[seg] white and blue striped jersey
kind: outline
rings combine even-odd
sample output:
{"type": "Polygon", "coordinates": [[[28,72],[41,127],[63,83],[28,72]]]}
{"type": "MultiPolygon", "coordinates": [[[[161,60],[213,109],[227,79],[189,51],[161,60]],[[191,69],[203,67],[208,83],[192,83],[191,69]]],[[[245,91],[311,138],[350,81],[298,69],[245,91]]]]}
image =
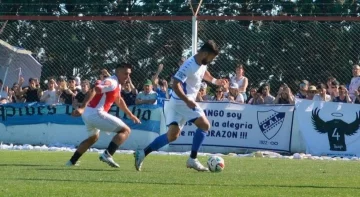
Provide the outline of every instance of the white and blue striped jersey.
{"type": "MultiPolygon", "coordinates": [[[[198,65],[195,60],[194,56],[192,56],[184,62],[174,76],[174,78],[178,80],[182,83],[182,87],[185,94],[189,99],[195,101],[201,85],[203,77],[207,69],[207,65],[198,65]]],[[[176,94],[173,90],[172,94],[171,99],[180,100],[181,100],[176,94]]]]}

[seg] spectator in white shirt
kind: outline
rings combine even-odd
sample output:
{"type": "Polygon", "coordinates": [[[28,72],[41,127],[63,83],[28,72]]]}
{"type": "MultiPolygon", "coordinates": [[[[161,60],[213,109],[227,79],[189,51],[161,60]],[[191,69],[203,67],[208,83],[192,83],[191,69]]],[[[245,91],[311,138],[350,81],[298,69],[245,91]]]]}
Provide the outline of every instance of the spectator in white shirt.
{"type": "Polygon", "coordinates": [[[239,93],[243,95],[244,100],[247,100],[247,96],[246,91],[248,84],[248,78],[244,76],[244,69],[242,64],[238,64],[236,68],[236,76],[232,77],[230,81],[232,83],[237,83],[239,88],[239,93]]]}
{"type": "Polygon", "coordinates": [[[317,88],[318,94],[316,94],[313,98],[314,101],[323,101],[327,102],[331,101],[331,96],[327,94],[327,88],[324,84],[320,83],[321,84],[318,84],[317,88]]]}
{"type": "Polygon", "coordinates": [[[137,95],[135,102],[136,105],[146,104],[155,105],[157,104],[157,94],[156,92],[152,90],[152,81],[148,79],[147,79],[144,85],[144,90],[137,95]]]}
{"type": "Polygon", "coordinates": [[[75,82],[76,88],[81,90],[81,86],[82,88],[81,83],[81,78],[77,76],[76,78],[75,76],[75,82]]]}
{"type": "Polygon", "coordinates": [[[360,86],[360,66],[358,65],[354,65],[353,68],[352,72],[353,74],[353,78],[351,80],[349,87],[349,95],[351,99],[351,100],[355,100],[356,99],[355,92],[360,86]]]}
{"type": "Polygon", "coordinates": [[[230,90],[229,88],[230,95],[229,93],[228,99],[230,102],[243,103],[245,102],[243,95],[240,93],[239,89],[239,85],[236,83],[231,83],[230,86],[230,90]]]}
{"type": "Polygon", "coordinates": [[[54,79],[50,79],[48,83],[48,89],[43,92],[43,94],[40,99],[41,102],[45,102],[48,105],[54,105],[60,102],[59,101],[60,92],[55,89],[55,81],[54,79]]]}

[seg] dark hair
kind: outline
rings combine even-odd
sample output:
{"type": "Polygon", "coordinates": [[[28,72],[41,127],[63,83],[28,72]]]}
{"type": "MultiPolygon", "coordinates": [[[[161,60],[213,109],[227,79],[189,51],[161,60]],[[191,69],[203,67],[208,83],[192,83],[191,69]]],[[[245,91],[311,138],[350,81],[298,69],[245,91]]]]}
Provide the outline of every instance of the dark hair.
{"type": "Polygon", "coordinates": [[[330,81],[331,80],[332,81],[336,80],[336,78],[332,76],[329,76],[327,80],[330,81]]]}
{"type": "Polygon", "coordinates": [[[128,63],[123,62],[119,64],[116,66],[116,69],[123,68],[131,69],[134,67],[132,65],[128,63]]]}
{"type": "Polygon", "coordinates": [[[333,82],[332,80],[331,85],[335,86],[339,86],[341,84],[336,80],[334,81],[333,82]]]}
{"type": "Polygon", "coordinates": [[[347,88],[343,85],[340,85],[339,88],[341,90],[345,90],[347,88]]]}
{"type": "Polygon", "coordinates": [[[206,52],[211,53],[217,55],[219,54],[219,49],[216,44],[213,40],[208,40],[210,41],[205,42],[202,47],[201,47],[199,51],[202,52],[206,52]]]}
{"type": "Polygon", "coordinates": [[[68,81],[75,81],[75,77],[71,76],[68,78],[68,81]]]}
{"type": "Polygon", "coordinates": [[[160,81],[159,79],[158,84],[160,86],[164,86],[164,84],[161,79],[160,81]]]}
{"type": "Polygon", "coordinates": [[[0,79],[0,83],[3,83],[2,79],[0,79]]]}
{"type": "Polygon", "coordinates": [[[86,85],[90,86],[90,81],[86,79],[82,81],[81,82],[81,83],[85,83],[86,85]]]}
{"type": "Polygon", "coordinates": [[[244,69],[244,68],[243,64],[239,64],[241,63],[237,64],[236,68],[243,69],[244,69]]]}
{"type": "Polygon", "coordinates": [[[322,89],[326,89],[326,85],[322,83],[318,83],[317,87],[315,87],[319,90],[322,89]]]}

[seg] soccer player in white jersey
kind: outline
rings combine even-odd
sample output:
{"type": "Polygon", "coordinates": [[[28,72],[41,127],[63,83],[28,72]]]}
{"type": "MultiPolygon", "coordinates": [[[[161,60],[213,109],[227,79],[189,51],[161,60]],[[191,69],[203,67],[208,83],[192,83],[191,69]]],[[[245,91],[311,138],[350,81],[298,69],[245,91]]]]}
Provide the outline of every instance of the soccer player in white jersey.
{"type": "Polygon", "coordinates": [[[216,85],[225,85],[226,80],[216,79],[207,71],[207,65],[218,55],[219,50],[213,40],[209,40],[200,49],[198,53],[185,61],[174,76],[174,81],[172,86],[173,92],[169,102],[165,106],[164,111],[167,127],[168,125],[168,132],[158,137],[149,145],[143,150],[138,150],[134,153],[136,170],[141,171],[143,161],[147,155],[153,151],[156,151],[170,142],[175,141],[178,137],[183,127],[187,121],[194,123],[198,128],[194,134],[191,154],[186,164],[188,168],[192,168],[198,171],[208,171],[208,168],[204,167],[197,158],[197,153],[207,133],[210,128],[210,124],[203,111],[196,103],[195,100],[201,85],[203,79],[216,85]]]}
{"type": "Polygon", "coordinates": [[[120,93],[121,89],[121,84],[124,84],[130,77],[132,65],[125,63],[120,63],[116,69],[116,75],[107,78],[102,81],[97,81],[96,85],[87,94],[82,105],[72,113],[73,116],[79,116],[81,115],[89,134],[89,137],[81,143],[71,158],[66,164],[68,166],[76,165],[78,160],[98,139],[100,130],[116,133],[106,150],[100,155],[99,159],[109,165],[109,166],[118,168],[120,166],[111,158],[120,145],[126,141],[130,134],[130,128],[119,118],[108,113],[109,110],[114,103],[132,120],[136,123],[140,123],[140,120],[130,111],[122,98],[120,93]]]}

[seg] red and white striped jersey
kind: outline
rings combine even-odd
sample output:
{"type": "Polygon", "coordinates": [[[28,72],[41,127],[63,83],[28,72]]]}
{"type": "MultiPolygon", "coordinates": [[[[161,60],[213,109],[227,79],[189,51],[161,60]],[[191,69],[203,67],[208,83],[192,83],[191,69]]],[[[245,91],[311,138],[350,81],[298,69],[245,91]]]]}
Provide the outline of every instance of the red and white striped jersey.
{"type": "Polygon", "coordinates": [[[118,78],[116,76],[112,76],[107,78],[102,81],[98,81],[95,86],[95,89],[97,93],[90,102],[89,101],[88,107],[94,108],[108,112],[111,107],[115,101],[119,96],[121,96],[120,91],[121,93],[121,86],[118,82],[118,78]]]}

